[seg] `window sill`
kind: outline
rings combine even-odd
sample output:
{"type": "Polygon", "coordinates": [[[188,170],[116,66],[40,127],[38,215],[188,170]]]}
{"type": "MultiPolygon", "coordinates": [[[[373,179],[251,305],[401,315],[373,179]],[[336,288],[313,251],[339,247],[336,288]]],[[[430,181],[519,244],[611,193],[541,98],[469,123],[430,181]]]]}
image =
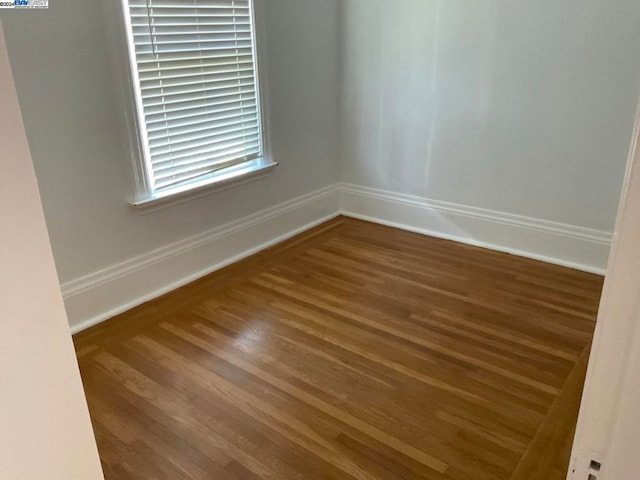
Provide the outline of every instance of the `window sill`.
{"type": "Polygon", "coordinates": [[[227,173],[218,173],[214,176],[187,185],[157,193],[151,196],[132,202],[132,206],[141,212],[146,213],[173,205],[205,196],[228,188],[233,187],[267,176],[278,166],[278,162],[271,162],[260,159],[252,161],[247,165],[234,167],[227,173]]]}

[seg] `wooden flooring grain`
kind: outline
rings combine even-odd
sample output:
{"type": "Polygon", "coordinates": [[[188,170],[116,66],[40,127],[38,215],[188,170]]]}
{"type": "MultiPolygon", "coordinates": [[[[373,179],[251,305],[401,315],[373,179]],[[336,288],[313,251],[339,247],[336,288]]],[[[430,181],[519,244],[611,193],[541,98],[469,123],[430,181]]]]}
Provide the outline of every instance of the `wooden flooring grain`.
{"type": "Polygon", "coordinates": [[[147,479],[458,479],[560,480],[564,479],[602,282],[601,277],[543,263],[341,217],[75,336],[75,343],[106,480],[147,479]]]}

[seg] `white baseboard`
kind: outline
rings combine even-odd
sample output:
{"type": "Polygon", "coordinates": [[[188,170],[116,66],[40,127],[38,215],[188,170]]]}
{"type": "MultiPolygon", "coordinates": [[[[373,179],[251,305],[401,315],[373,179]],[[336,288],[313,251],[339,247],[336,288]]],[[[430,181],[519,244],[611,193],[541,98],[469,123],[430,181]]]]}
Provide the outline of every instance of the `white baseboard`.
{"type": "Polygon", "coordinates": [[[64,284],[62,288],[72,333],[76,333],[291,237],[341,214],[432,236],[487,248],[599,274],[604,273],[611,241],[610,233],[477,208],[348,184],[335,184],[167,246],[64,284]]]}
{"type": "Polygon", "coordinates": [[[335,217],[339,214],[339,193],[337,185],[333,185],[205,232],[64,284],[62,290],[72,333],[81,331],[235,262],[262,250],[335,217]]]}
{"type": "Polygon", "coordinates": [[[609,253],[612,237],[611,233],[478,208],[349,184],[340,184],[341,208],[344,215],[432,236],[496,250],[598,274],[604,274],[609,253]]]}

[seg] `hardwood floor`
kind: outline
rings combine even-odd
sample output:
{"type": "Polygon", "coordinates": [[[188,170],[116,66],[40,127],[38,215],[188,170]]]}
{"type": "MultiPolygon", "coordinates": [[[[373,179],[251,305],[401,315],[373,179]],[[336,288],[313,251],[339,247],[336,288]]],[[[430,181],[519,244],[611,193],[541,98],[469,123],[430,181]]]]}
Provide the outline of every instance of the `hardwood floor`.
{"type": "Polygon", "coordinates": [[[471,479],[564,480],[602,281],[601,277],[543,263],[341,217],[74,337],[106,480],[127,479],[471,479]]]}

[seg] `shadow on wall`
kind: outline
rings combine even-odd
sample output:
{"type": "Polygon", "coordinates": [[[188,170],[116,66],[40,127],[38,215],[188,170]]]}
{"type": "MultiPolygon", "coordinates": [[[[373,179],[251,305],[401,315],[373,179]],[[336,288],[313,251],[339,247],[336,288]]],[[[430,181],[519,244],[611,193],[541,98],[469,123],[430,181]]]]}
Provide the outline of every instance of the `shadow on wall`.
{"type": "Polygon", "coordinates": [[[536,2],[497,0],[476,3],[462,0],[398,0],[390,10],[384,0],[346,0],[342,3],[343,21],[342,101],[344,181],[359,185],[603,231],[612,231],[640,84],[640,8],[634,0],[622,0],[614,5],[593,1],[536,2]]]}

